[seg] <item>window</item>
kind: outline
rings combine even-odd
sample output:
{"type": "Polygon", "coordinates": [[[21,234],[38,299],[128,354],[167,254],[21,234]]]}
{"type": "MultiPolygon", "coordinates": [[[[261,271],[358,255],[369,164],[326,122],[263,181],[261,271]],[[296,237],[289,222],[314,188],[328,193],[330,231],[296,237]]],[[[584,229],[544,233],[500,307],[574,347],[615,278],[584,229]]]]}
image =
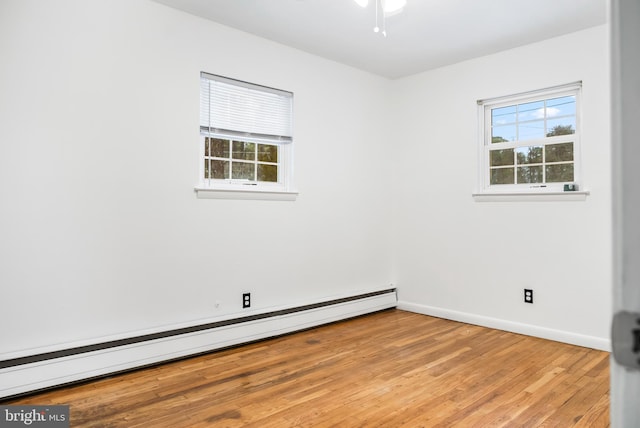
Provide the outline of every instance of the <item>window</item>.
{"type": "Polygon", "coordinates": [[[580,83],[559,87],[508,97],[479,101],[482,129],[482,144],[480,168],[481,173],[480,186],[483,192],[490,193],[497,192],[525,193],[560,192],[565,191],[565,184],[570,189],[580,188],[579,144],[580,140],[580,83]]]}
{"type": "Polygon", "coordinates": [[[201,161],[199,191],[217,190],[241,192],[258,192],[291,193],[291,189],[292,119],[293,93],[201,72],[200,111],[201,161]]]}

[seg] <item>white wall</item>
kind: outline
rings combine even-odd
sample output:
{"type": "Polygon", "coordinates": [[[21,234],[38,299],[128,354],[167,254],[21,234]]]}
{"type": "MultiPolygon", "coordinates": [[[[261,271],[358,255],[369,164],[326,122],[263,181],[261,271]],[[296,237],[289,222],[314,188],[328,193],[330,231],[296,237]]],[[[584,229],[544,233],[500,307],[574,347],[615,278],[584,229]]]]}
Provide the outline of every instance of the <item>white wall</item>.
{"type": "Polygon", "coordinates": [[[601,26],[565,36],[446,67],[393,82],[394,100],[398,113],[395,139],[399,149],[396,161],[395,196],[395,245],[394,268],[401,306],[423,312],[607,349],[611,310],[611,228],[609,102],[609,63],[607,26],[601,26]],[[583,80],[583,123],[582,154],[585,189],[591,192],[586,201],[528,202],[475,202],[471,195],[476,190],[478,130],[477,100],[544,88],[583,80]],[[523,303],[523,288],[534,289],[534,305],[523,303]]]}
{"type": "Polygon", "coordinates": [[[0,285],[2,293],[0,356],[27,354],[41,347],[64,348],[71,342],[90,342],[219,317],[228,318],[249,313],[240,309],[242,292],[251,291],[256,312],[397,284],[401,301],[413,309],[510,327],[518,324],[542,336],[545,329],[602,341],[607,337],[610,311],[610,201],[608,65],[606,28],[601,27],[395,81],[390,81],[206,21],[146,0],[5,0],[0,3],[0,199],[0,285]],[[477,129],[476,100],[575,81],[584,81],[583,162],[589,196],[585,202],[476,203],[471,196],[476,180],[477,129]],[[295,92],[295,182],[300,194],[296,202],[197,199],[193,190],[198,178],[198,74],[202,70],[295,92]],[[521,304],[524,287],[535,289],[535,305],[521,304]]]}
{"type": "Polygon", "coordinates": [[[200,19],[146,0],[3,0],[0,4],[0,201],[0,284],[2,292],[0,356],[28,354],[31,348],[63,348],[73,341],[94,341],[180,324],[191,324],[214,317],[227,318],[250,313],[241,309],[241,292],[252,292],[252,311],[308,303],[331,297],[390,287],[390,209],[388,204],[390,169],[382,133],[386,80],[200,19]],[[198,180],[199,71],[205,71],[295,92],[295,182],[300,193],[296,202],[197,199],[193,189],[198,180]]]}

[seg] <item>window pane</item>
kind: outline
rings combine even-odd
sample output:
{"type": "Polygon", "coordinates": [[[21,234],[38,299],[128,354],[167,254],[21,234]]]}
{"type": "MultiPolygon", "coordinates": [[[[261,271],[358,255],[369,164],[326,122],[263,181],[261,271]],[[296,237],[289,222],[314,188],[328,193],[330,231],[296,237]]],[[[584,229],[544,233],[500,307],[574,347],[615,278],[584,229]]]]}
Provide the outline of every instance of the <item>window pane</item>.
{"type": "Polygon", "coordinates": [[[499,168],[495,169],[491,169],[491,173],[490,182],[491,185],[500,184],[514,184],[514,168],[499,168]]]}
{"type": "Polygon", "coordinates": [[[204,162],[204,178],[206,179],[210,178],[209,175],[209,159],[205,159],[204,162]]]}
{"type": "Polygon", "coordinates": [[[233,158],[236,159],[251,160],[255,160],[255,156],[256,144],[247,142],[239,141],[233,141],[233,158]]]}
{"type": "Polygon", "coordinates": [[[270,145],[258,144],[258,161],[263,162],[267,162],[278,163],[278,146],[274,145],[270,145]]]}
{"type": "Polygon", "coordinates": [[[516,122],[516,105],[492,109],[491,112],[491,122],[492,126],[499,126],[516,122]]]}
{"type": "Polygon", "coordinates": [[[229,162],[227,161],[215,160],[211,160],[210,171],[210,178],[217,179],[229,179],[229,162]]]}
{"type": "Polygon", "coordinates": [[[495,166],[514,165],[514,149],[505,149],[503,150],[494,150],[490,151],[490,166],[495,166]]]}
{"type": "Polygon", "coordinates": [[[523,164],[542,163],[543,159],[543,146],[531,146],[529,147],[516,148],[517,164],[523,164]]]}
{"type": "Polygon", "coordinates": [[[276,165],[272,165],[258,164],[257,169],[258,181],[271,182],[278,182],[278,173],[276,165]]]}
{"type": "Polygon", "coordinates": [[[523,123],[519,123],[518,128],[518,137],[520,141],[525,140],[536,139],[540,139],[545,137],[544,128],[544,120],[540,120],[538,121],[529,122],[523,123]]]}
{"type": "Polygon", "coordinates": [[[545,158],[547,163],[555,162],[572,161],[574,160],[573,151],[573,142],[556,144],[547,145],[545,148],[546,154],[545,158]]]}
{"type": "Polygon", "coordinates": [[[516,125],[508,125],[506,126],[494,126],[492,129],[492,143],[497,143],[511,141],[516,141],[516,125]]]}
{"type": "Polygon", "coordinates": [[[252,181],[255,180],[255,167],[254,169],[255,164],[251,163],[239,162],[232,162],[232,179],[247,179],[252,181]]]}
{"type": "Polygon", "coordinates": [[[539,119],[543,119],[545,110],[544,109],[544,101],[537,101],[534,102],[523,104],[518,105],[518,122],[539,119]]]}
{"type": "Polygon", "coordinates": [[[553,119],[547,120],[547,132],[546,136],[549,137],[560,135],[570,135],[575,133],[576,126],[575,122],[575,117],[564,117],[566,118],[553,119]]]}
{"type": "Polygon", "coordinates": [[[575,115],[576,113],[576,100],[575,96],[568,96],[552,99],[546,100],[546,112],[547,118],[552,118],[556,116],[575,115]]]}
{"type": "Polygon", "coordinates": [[[210,144],[205,144],[205,156],[209,156],[225,158],[229,158],[229,147],[230,141],[225,139],[213,138],[206,138],[206,141],[210,144]]]}
{"type": "Polygon", "coordinates": [[[521,167],[517,168],[517,183],[543,183],[543,170],[541,165],[539,166],[535,166],[521,167]]]}
{"type": "Polygon", "coordinates": [[[546,182],[570,182],[574,181],[574,163],[570,163],[566,164],[562,164],[546,165],[546,182]]]}

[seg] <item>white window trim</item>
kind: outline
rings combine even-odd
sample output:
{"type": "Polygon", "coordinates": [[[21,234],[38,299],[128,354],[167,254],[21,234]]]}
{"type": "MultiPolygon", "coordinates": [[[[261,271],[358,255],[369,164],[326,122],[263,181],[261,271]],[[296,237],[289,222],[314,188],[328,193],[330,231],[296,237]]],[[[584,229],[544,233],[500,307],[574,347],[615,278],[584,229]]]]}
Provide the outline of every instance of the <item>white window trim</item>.
{"type": "MultiPolygon", "coordinates": [[[[290,133],[284,137],[236,132],[209,128],[208,132],[200,131],[198,182],[194,188],[198,198],[205,199],[238,199],[261,200],[282,200],[289,201],[296,200],[298,193],[293,187],[293,139],[290,133]],[[216,179],[204,178],[205,137],[213,137],[250,142],[261,144],[273,144],[278,146],[278,183],[230,179],[216,179]]],[[[273,93],[293,94],[289,92],[240,81],[224,77],[202,72],[200,79],[204,78],[251,89],[273,93]]],[[[293,121],[293,101],[291,97],[291,110],[289,120],[293,121]]]]}
{"type": "MultiPolygon", "coordinates": [[[[237,199],[260,200],[276,200],[291,201],[296,200],[298,192],[290,187],[293,181],[292,177],[293,171],[293,147],[291,143],[279,145],[280,167],[278,168],[279,178],[279,183],[270,183],[266,182],[256,183],[250,183],[245,180],[238,180],[228,179],[224,180],[210,179],[204,179],[204,153],[205,135],[200,135],[199,172],[200,182],[194,187],[199,199],[237,199]]],[[[259,142],[251,138],[250,142],[259,142]]]]}
{"type": "Polygon", "coordinates": [[[204,188],[196,187],[195,190],[199,199],[233,199],[256,200],[292,201],[297,199],[298,192],[288,191],[287,192],[266,190],[261,189],[251,190],[244,189],[236,190],[229,188],[204,188]]]}
{"type": "MultiPolygon", "coordinates": [[[[582,81],[572,83],[549,88],[501,97],[477,101],[478,107],[478,162],[477,191],[472,193],[474,200],[482,202],[503,201],[532,201],[585,200],[590,193],[584,186],[584,181],[582,175],[581,148],[581,93],[582,81]],[[491,139],[491,117],[487,112],[493,108],[555,97],[565,95],[574,92],[576,96],[576,131],[574,141],[574,182],[578,187],[578,191],[563,191],[564,183],[540,185],[534,184],[519,184],[495,186],[489,186],[489,152],[485,142],[491,139]]],[[[532,140],[530,144],[535,145],[536,140],[532,140]]]]}
{"type": "Polygon", "coordinates": [[[542,201],[584,201],[590,193],[589,191],[553,192],[546,191],[544,192],[533,193],[531,192],[521,193],[516,192],[474,193],[472,195],[475,201],[480,202],[508,202],[523,201],[527,202],[542,201]]]}

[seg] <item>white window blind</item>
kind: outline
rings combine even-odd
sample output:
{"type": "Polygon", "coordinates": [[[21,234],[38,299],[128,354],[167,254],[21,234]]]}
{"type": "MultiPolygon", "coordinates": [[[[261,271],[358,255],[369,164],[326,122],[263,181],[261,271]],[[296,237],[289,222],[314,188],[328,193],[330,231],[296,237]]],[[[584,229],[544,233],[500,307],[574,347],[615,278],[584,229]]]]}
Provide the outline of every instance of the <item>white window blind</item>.
{"type": "Polygon", "coordinates": [[[242,137],[278,143],[288,143],[292,141],[292,121],[293,93],[253,84],[202,72],[201,77],[200,104],[200,128],[202,134],[213,134],[231,137],[242,137]]]}

